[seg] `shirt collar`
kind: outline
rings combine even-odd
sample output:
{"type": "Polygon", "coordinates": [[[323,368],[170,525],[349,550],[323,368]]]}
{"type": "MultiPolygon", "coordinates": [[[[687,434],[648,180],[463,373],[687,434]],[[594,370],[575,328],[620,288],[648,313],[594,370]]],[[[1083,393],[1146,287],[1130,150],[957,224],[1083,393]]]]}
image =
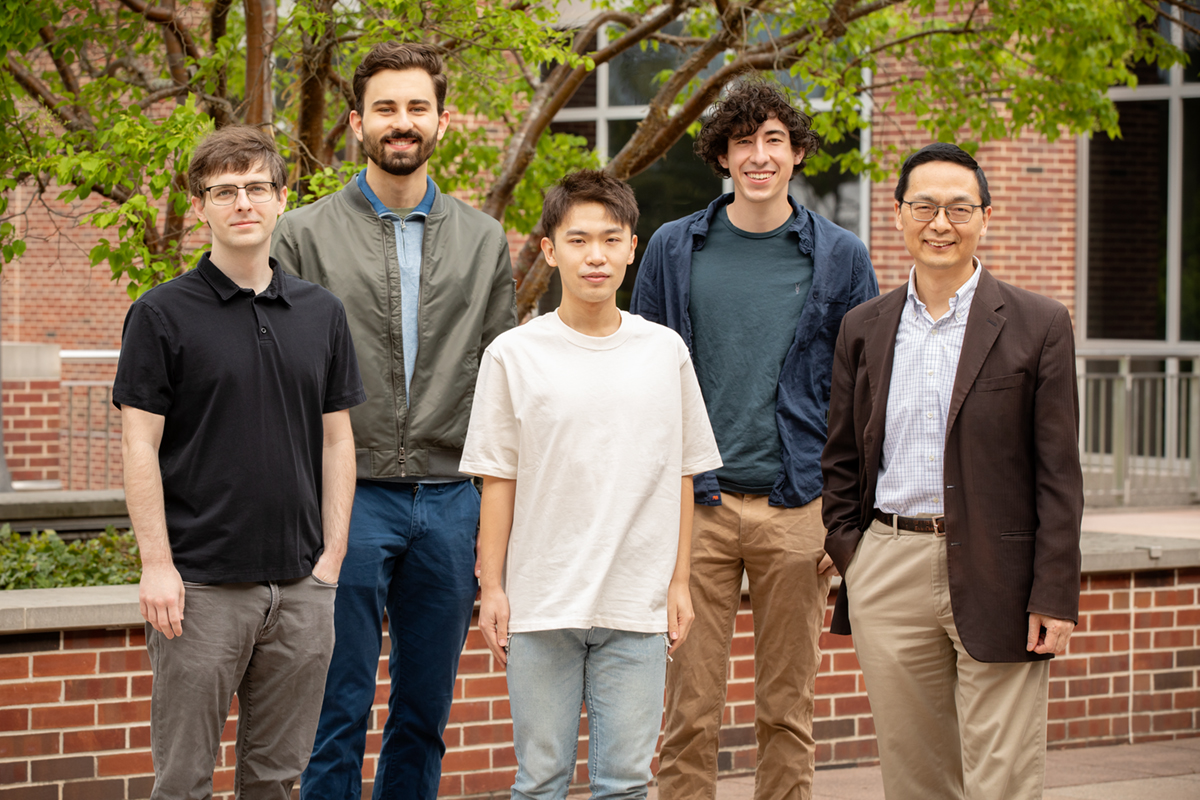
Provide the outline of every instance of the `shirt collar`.
{"type": "MultiPolygon", "coordinates": [[[[357,184],[377,215],[382,218],[396,217],[396,213],[382,203],[370,187],[366,179],[367,171],[365,167],[356,177],[357,184]]],[[[420,203],[406,218],[410,218],[419,215],[423,217],[428,216],[432,208],[436,192],[435,186],[431,178],[427,175],[426,191],[420,203]]]]}
{"type": "MultiPolygon", "coordinates": [[[[973,256],[973,263],[975,268],[971,276],[957,291],[949,300],[949,311],[954,314],[956,319],[961,319],[963,314],[969,309],[971,301],[976,290],[982,270],[982,266],[978,258],[973,256]]],[[[920,314],[926,307],[917,294],[915,282],[915,264],[910,270],[907,294],[916,312],[920,314]]]]}
{"type": "MultiPolygon", "coordinates": [[[[210,258],[211,252],[205,252],[196,268],[199,273],[210,285],[222,301],[228,301],[243,290],[215,265],[210,258]]],[[[278,298],[287,305],[291,306],[288,288],[288,283],[278,263],[273,257],[269,261],[272,271],[272,280],[261,296],[270,299],[278,298]]]]}

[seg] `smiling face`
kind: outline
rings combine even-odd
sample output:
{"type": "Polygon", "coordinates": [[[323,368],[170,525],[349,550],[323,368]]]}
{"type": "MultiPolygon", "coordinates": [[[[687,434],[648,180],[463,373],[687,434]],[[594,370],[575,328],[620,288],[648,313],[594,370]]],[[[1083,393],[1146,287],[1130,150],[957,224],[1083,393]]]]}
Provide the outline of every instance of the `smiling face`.
{"type": "Polygon", "coordinates": [[[788,184],[796,167],[802,163],[805,153],[793,149],[787,127],[772,115],[753,132],[743,136],[730,138],[726,155],[717,158],[723,168],[729,171],[734,184],[735,202],[764,203],[786,203],[788,184]]]}
{"type": "Polygon", "coordinates": [[[411,175],[425,164],[446,130],[449,120],[449,111],[437,114],[437,102],[433,79],[422,69],[400,70],[383,70],[373,75],[366,84],[363,100],[363,114],[351,110],[349,122],[369,159],[386,172],[399,176],[411,175]]]}
{"type": "Polygon", "coordinates": [[[562,281],[564,306],[578,306],[615,305],[615,295],[624,278],[627,266],[634,260],[637,238],[627,226],[614,221],[602,204],[588,202],[574,205],[554,232],[553,239],[543,237],[541,245],[548,263],[558,269],[562,281]]]}
{"type": "Polygon", "coordinates": [[[894,204],[896,229],[903,232],[906,246],[919,270],[948,274],[962,272],[968,275],[973,268],[973,258],[982,236],[986,233],[992,207],[976,208],[966,223],[950,223],[943,209],[939,209],[934,219],[928,222],[914,221],[908,202],[923,201],[937,205],[962,204],[977,204],[981,202],[978,183],[974,171],[962,165],[944,161],[933,161],[919,165],[911,171],[903,205],[898,200],[894,204]]]}
{"type": "MultiPolygon", "coordinates": [[[[192,206],[200,220],[208,224],[215,245],[223,249],[244,251],[269,246],[273,230],[286,205],[287,187],[281,187],[264,203],[251,202],[244,189],[237,191],[235,201],[229,205],[216,205],[211,198],[211,192],[205,191],[200,198],[192,197],[192,206]]],[[[270,171],[261,163],[247,173],[225,172],[208,176],[204,181],[205,187],[227,184],[238,186],[259,182],[270,182],[274,180],[270,171]]]]}

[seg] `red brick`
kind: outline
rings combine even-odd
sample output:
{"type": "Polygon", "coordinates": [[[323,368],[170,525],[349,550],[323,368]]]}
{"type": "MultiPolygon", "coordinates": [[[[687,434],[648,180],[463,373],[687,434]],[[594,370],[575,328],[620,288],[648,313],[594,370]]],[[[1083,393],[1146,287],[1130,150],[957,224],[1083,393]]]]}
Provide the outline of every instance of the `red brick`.
{"type": "Polygon", "coordinates": [[[1110,693],[1110,682],[1108,678],[1091,678],[1089,679],[1078,679],[1069,681],[1069,693],[1071,697],[1105,694],[1110,693]]]}
{"type": "Polygon", "coordinates": [[[111,678],[79,679],[71,679],[64,681],[64,697],[68,701],[108,699],[120,699],[128,696],[128,680],[122,676],[111,678]]]}
{"type": "Polygon", "coordinates": [[[1182,648],[1191,647],[1195,641],[1195,632],[1191,630],[1178,630],[1156,631],[1154,635],[1154,644],[1155,648],[1182,648]]]}
{"type": "Polygon", "coordinates": [[[474,773],[463,775],[463,789],[465,794],[480,794],[491,791],[502,791],[512,786],[515,778],[516,769],[474,773]]]}
{"type": "MultiPolygon", "coordinates": [[[[506,678],[505,677],[468,678],[463,681],[464,697],[487,697],[507,694],[507,685],[506,678]]],[[[386,703],[386,693],[384,697],[386,703]]]]}
{"type": "Polygon", "coordinates": [[[835,701],[836,712],[836,716],[843,717],[870,714],[871,710],[868,698],[864,695],[852,696],[837,697],[835,701]]]}
{"type": "Polygon", "coordinates": [[[860,761],[879,758],[877,741],[873,739],[862,740],[843,741],[834,743],[833,751],[835,761],[842,762],[860,761]]]}
{"type": "Polygon", "coordinates": [[[1070,654],[1093,653],[1110,652],[1110,637],[1107,635],[1078,635],[1071,637],[1068,647],[1070,654]]]}
{"type": "Polygon", "coordinates": [[[83,630],[81,631],[65,631],[63,635],[64,649],[100,649],[123,648],[125,644],[125,632],[121,630],[83,630]]]}
{"type": "Polygon", "coordinates": [[[58,733],[23,733],[21,734],[0,736],[0,758],[16,758],[24,756],[36,756],[58,754],[58,733]]]}
{"type": "Polygon", "coordinates": [[[98,756],[96,774],[100,776],[137,775],[154,773],[153,764],[151,753],[147,750],[140,752],[131,751],[115,754],[98,756]]]}
{"type": "Polygon", "coordinates": [[[72,675],[86,675],[95,673],[96,653],[54,653],[56,654],[37,655],[33,656],[33,677],[42,677],[72,675]]]}
{"type": "Polygon", "coordinates": [[[1187,589],[1161,590],[1154,593],[1154,606],[1185,606],[1192,605],[1195,600],[1195,591],[1189,588],[1187,589]]]}
{"type": "Polygon", "coordinates": [[[72,731],[63,733],[63,753],[78,753],[120,749],[124,749],[126,745],[126,734],[124,728],[106,728],[81,731],[72,731]]]}
{"type": "Polygon", "coordinates": [[[22,761],[13,762],[0,762],[0,786],[27,782],[28,773],[28,762],[22,761]]]}
{"type": "Polygon", "coordinates": [[[147,748],[151,746],[151,733],[149,724],[142,726],[129,727],[129,748],[147,748]]]}
{"type": "Polygon", "coordinates": [[[1139,671],[1146,670],[1156,670],[1169,669],[1174,666],[1174,655],[1171,651],[1163,652],[1134,653],[1134,669],[1139,671]]]}
{"type": "Polygon", "coordinates": [[[1144,572],[1135,573],[1134,578],[1134,585],[1139,588],[1149,587],[1153,588],[1173,586],[1176,584],[1175,573],[1170,570],[1162,570],[1158,571],[1144,572]]]}
{"type": "Polygon", "coordinates": [[[1079,610],[1082,612],[1088,612],[1102,610],[1106,610],[1110,608],[1110,595],[1103,593],[1089,593],[1085,592],[1080,595],[1079,602],[1079,610]]]}
{"type": "Polygon", "coordinates": [[[1174,707],[1177,709],[1187,709],[1200,708],[1200,691],[1178,691],[1173,693],[1174,697],[1174,707]]]}
{"type": "Polygon", "coordinates": [[[64,783],[63,788],[62,800],[125,800],[125,781],[120,779],[107,779],[64,783]]]}
{"type": "Polygon", "coordinates": [[[151,667],[147,651],[139,648],[104,652],[99,653],[99,669],[101,673],[124,672],[143,672],[150,671],[151,667]]]}
{"type": "MultiPolygon", "coordinates": [[[[151,696],[152,688],[152,676],[148,675],[135,675],[130,677],[130,697],[147,697],[151,696]]],[[[386,702],[386,693],[383,702],[386,702]]]]}
{"type": "Polygon", "coordinates": [[[834,655],[834,671],[857,671],[861,669],[855,652],[851,651],[847,652],[839,652],[834,655]]]}
{"type": "Polygon", "coordinates": [[[442,759],[442,773],[453,772],[476,771],[487,770],[491,765],[491,750],[484,748],[454,751],[447,752],[442,759]]]}
{"type": "Polygon", "coordinates": [[[43,682],[12,684],[0,684],[0,706],[25,705],[54,702],[58,701],[62,695],[62,683],[57,681],[41,681],[43,682]]]}
{"type": "Polygon", "coordinates": [[[1129,669],[1129,657],[1127,653],[1107,656],[1095,656],[1089,659],[1089,673],[1094,675],[1117,672],[1127,672],[1129,669]]]}
{"type": "Polygon", "coordinates": [[[94,758],[90,756],[73,756],[67,757],[34,760],[31,764],[31,781],[38,782],[73,780],[91,778],[95,776],[94,758]]]}
{"type": "Polygon", "coordinates": [[[1155,611],[1153,612],[1138,612],[1134,614],[1134,626],[1139,629],[1154,628],[1170,628],[1174,626],[1174,611],[1155,611]]]}
{"type": "Polygon", "coordinates": [[[1173,699],[1171,694],[1167,693],[1138,693],[1133,696],[1133,710],[1138,713],[1169,710],[1173,709],[1173,699]]]}
{"type": "Polygon", "coordinates": [[[816,677],[816,694],[821,695],[849,694],[857,692],[857,679],[855,675],[834,674],[816,677]]]}
{"type": "Polygon", "coordinates": [[[145,722],[150,720],[150,700],[137,700],[128,702],[102,703],[97,705],[98,725],[112,725],[133,722],[145,722]]]}
{"type": "MultiPolygon", "coordinates": [[[[462,776],[455,774],[451,775],[443,774],[440,780],[437,797],[457,797],[462,794],[462,776]]],[[[370,797],[368,786],[365,782],[363,785],[363,797],[370,797]]]]}
{"type": "Polygon", "coordinates": [[[0,800],[59,800],[58,785],[39,785],[37,786],[25,786],[5,789],[0,787],[0,800]]]}
{"type": "Polygon", "coordinates": [[[18,657],[0,658],[0,681],[5,681],[26,678],[30,676],[30,660],[29,656],[16,656],[18,657]]]}
{"type": "Polygon", "coordinates": [[[1128,695],[1108,697],[1093,697],[1088,700],[1088,715],[1094,717],[1127,714],[1129,710],[1129,699],[1128,695]]]}
{"type": "Polygon", "coordinates": [[[1127,613],[1095,613],[1087,615],[1087,629],[1093,631],[1099,631],[1128,630],[1130,626],[1130,619],[1127,613]]]}
{"type": "Polygon", "coordinates": [[[1088,659],[1085,657],[1074,657],[1066,656],[1053,659],[1050,663],[1051,678],[1072,677],[1079,677],[1087,674],[1088,668],[1088,659]]]}
{"type": "Polygon", "coordinates": [[[1069,701],[1056,701],[1048,703],[1048,718],[1056,720],[1065,719],[1072,719],[1087,716],[1087,700],[1071,700],[1069,701]]]}
{"type": "Polygon", "coordinates": [[[36,729],[65,728],[90,726],[95,724],[95,706],[91,704],[80,705],[36,707],[32,709],[32,728],[36,729]]]}
{"type": "Polygon", "coordinates": [[[1188,711],[1163,714],[1156,714],[1153,718],[1153,729],[1156,732],[1169,731],[1182,731],[1191,729],[1193,722],[1193,714],[1188,711]]]}
{"type": "Polygon", "coordinates": [[[1097,739],[1111,736],[1111,724],[1108,718],[1092,718],[1068,721],[1067,726],[1068,737],[1074,739],[1097,739]]]}
{"type": "Polygon", "coordinates": [[[29,729],[29,710],[22,708],[6,708],[0,710],[0,731],[20,731],[29,729]]]}

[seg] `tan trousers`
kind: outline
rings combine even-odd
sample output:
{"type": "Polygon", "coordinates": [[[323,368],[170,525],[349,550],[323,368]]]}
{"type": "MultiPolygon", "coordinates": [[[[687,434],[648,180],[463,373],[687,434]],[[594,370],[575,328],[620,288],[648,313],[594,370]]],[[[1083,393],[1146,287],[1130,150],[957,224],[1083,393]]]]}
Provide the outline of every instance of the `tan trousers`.
{"type": "Polygon", "coordinates": [[[899,531],[875,520],[864,535],[846,571],[850,619],[877,732],[885,794],[888,800],[1028,800],[1042,797],[1045,762],[1049,662],[985,663],[974,660],[965,650],[954,624],[948,582],[945,538],[936,535],[899,531]]]}
{"type": "Polygon", "coordinates": [[[807,800],[811,797],[815,747],[812,735],[815,677],[820,661],[819,643],[831,575],[819,576],[816,569],[823,555],[824,530],[819,499],[799,508],[770,507],[767,496],[723,493],[723,506],[695,506],[690,589],[696,616],[686,644],[677,651],[667,669],[666,722],[658,776],[659,796],[663,800],[711,800],[715,794],[719,729],[726,698],[726,677],[735,616],[740,603],[743,570],[748,577],[755,632],[755,723],[757,762],[755,797],[759,800],[807,800]]]}

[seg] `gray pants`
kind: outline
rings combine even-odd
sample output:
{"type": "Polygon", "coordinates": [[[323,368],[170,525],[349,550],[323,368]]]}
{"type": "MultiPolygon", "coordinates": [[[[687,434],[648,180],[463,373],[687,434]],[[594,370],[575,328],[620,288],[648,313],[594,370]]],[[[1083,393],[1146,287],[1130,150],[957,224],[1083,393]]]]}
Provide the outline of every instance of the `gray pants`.
{"type": "Polygon", "coordinates": [[[311,577],[275,583],[200,584],[186,583],[183,635],[170,640],[147,625],[147,646],[154,676],[151,703],[151,741],[156,780],[151,800],[206,800],[212,796],[212,776],[233,694],[238,695],[235,789],[240,800],[286,800],[310,757],[334,638],[333,617],[336,587],[311,577]]]}

